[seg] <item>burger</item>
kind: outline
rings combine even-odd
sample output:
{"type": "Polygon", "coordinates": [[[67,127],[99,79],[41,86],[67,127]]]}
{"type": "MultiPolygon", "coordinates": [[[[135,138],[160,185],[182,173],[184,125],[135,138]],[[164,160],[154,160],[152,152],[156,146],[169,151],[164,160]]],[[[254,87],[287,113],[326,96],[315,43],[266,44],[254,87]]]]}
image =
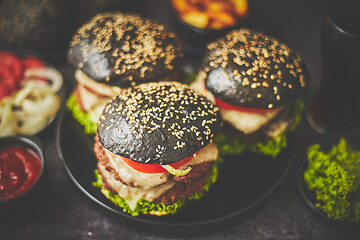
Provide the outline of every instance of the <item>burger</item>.
{"type": "Polygon", "coordinates": [[[241,153],[244,149],[249,149],[255,152],[261,152],[266,155],[276,156],[287,144],[286,132],[295,129],[299,121],[303,107],[303,103],[301,99],[305,92],[308,80],[308,71],[300,56],[287,46],[274,38],[257,31],[246,29],[239,29],[231,32],[214,42],[208,44],[199,74],[192,86],[208,96],[219,108],[224,121],[223,134],[219,135],[217,141],[220,150],[225,154],[241,153]]]}
{"type": "Polygon", "coordinates": [[[158,82],[141,84],[127,89],[107,104],[100,118],[95,138],[94,151],[98,161],[96,173],[97,181],[94,185],[100,188],[102,193],[116,205],[122,208],[124,212],[135,216],[139,214],[164,215],[176,212],[188,199],[197,199],[216,181],[218,160],[218,149],[213,140],[215,135],[220,127],[220,114],[218,108],[205,97],[199,94],[188,86],[177,82],[158,82]]]}
{"type": "Polygon", "coordinates": [[[75,75],[76,87],[67,105],[77,120],[85,126],[85,131],[89,133],[95,133],[98,119],[106,103],[120,93],[120,89],[132,87],[141,83],[170,80],[176,80],[181,71],[181,64],[183,55],[182,48],[175,34],[168,31],[164,26],[135,14],[116,12],[118,13],[106,13],[98,14],[85,24],[81,26],[73,36],[69,45],[68,56],[68,62],[76,68],[75,75]]]}

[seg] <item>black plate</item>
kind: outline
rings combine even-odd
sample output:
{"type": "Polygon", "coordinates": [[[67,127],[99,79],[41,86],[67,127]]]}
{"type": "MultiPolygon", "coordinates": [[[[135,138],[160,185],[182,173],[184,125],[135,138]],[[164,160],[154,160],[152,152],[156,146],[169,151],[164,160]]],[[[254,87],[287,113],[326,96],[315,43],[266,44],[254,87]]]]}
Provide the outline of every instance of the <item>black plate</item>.
{"type": "Polygon", "coordinates": [[[294,138],[289,138],[289,146],[275,159],[247,153],[233,158],[226,158],[219,170],[218,181],[211,187],[209,192],[200,200],[190,202],[175,214],[170,216],[141,216],[133,217],[125,213],[102,195],[98,188],[91,186],[95,179],[94,171],[97,161],[92,150],[94,141],[92,136],[85,134],[81,125],[73,119],[70,112],[65,111],[58,122],[56,133],[57,150],[67,172],[73,182],[93,203],[106,213],[131,226],[143,230],[151,230],[175,233],[188,233],[215,230],[247,215],[251,210],[255,210],[281,183],[289,169],[293,161],[290,156],[294,145],[294,138]]]}

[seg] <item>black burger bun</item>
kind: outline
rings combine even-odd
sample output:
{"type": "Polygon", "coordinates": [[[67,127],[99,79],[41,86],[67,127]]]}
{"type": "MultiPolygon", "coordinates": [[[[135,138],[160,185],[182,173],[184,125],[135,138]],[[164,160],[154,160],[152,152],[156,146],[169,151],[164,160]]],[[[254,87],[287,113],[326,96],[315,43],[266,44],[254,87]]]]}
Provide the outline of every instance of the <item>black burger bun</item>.
{"type": "Polygon", "coordinates": [[[260,32],[247,29],[239,29],[231,32],[214,42],[207,45],[207,51],[203,61],[202,72],[202,76],[205,80],[206,88],[217,98],[232,105],[244,107],[266,109],[277,108],[290,103],[304,94],[308,79],[308,71],[305,64],[297,53],[284,44],[275,39],[260,32]]]}
{"type": "Polygon", "coordinates": [[[99,139],[103,147],[116,154],[144,164],[160,164],[164,165],[174,163],[191,156],[211,142],[214,135],[220,127],[220,114],[218,109],[213,103],[203,96],[198,94],[188,86],[175,82],[159,82],[142,84],[125,90],[111,102],[107,104],[100,119],[97,131],[99,139]]]}
{"type": "Polygon", "coordinates": [[[168,31],[164,26],[135,14],[116,12],[118,13],[102,13],[95,16],[88,22],[80,27],[74,35],[70,43],[68,53],[68,62],[75,67],[80,69],[94,80],[123,88],[136,85],[142,83],[161,80],[175,72],[181,64],[183,54],[181,45],[175,34],[168,31]]]}

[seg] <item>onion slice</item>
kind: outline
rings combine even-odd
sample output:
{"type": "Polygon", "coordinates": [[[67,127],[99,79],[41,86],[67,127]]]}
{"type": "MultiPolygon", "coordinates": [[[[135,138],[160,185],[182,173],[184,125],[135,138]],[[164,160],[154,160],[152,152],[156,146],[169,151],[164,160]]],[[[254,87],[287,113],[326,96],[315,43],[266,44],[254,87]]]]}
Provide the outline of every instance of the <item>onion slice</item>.
{"type": "Polygon", "coordinates": [[[10,136],[15,135],[16,127],[14,123],[14,121],[12,121],[13,115],[12,110],[12,106],[11,102],[9,98],[4,98],[0,103],[0,137],[10,136]]]}
{"type": "Polygon", "coordinates": [[[59,91],[61,88],[63,84],[63,78],[60,72],[57,70],[51,67],[48,67],[44,68],[31,68],[25,71],[24,75],[25,79],[33,79],[31,78],[39,79],[44,78],[48,79],[51,83],[51,91],[55,93],[59,91]]]}
{"type": "Polygon", "coordinates": [[[170,174],[178,176],[183,176],[189,173],[192,169],[192,168],[193,167],[189,166],[185,169],[181,170],[183,169],[176,169],[173,167],[169,165],[161,165],[161,167],[162,167],[170,173],[170,174]]]}
{"type": "Polygon", "coordinates": [[[44,128],[55,116],[61,104],[61,97],[57,94],[61,88],[63,83],[63,79],[62,76],[58,70],[48,67],[50,68],[40,68],[28,69],[24,74],[25,79],[22,79],[22,88],[13,95],[6,98],[0,101],[0,137],[16,135],[16,134],[29,135],[35,134],[44,128]],[[44,81],[45,78],[49,81],[44,81]]]}

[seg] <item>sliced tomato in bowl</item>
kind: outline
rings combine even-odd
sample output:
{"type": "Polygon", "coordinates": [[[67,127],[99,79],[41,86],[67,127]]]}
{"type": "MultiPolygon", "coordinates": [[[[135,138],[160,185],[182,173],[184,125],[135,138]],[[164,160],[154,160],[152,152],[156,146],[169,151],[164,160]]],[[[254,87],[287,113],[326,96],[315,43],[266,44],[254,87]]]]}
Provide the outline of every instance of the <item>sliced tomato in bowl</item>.
{"type": "Polygon", "coordinates": [[[5,87],[2,85],[2,81],[0,79],[0,87],[1,85],[0,90],[0,100],[10,95],[10,91],[5,87]]]}
{"type": "Polygon", "coordinates": [[[9,52],[5,51],[0,51],[0,65],[1,67],[9,70],[15,77],[15,78],[19,78],[22,77],[23,73],[23,67],[22,60],[15,55],[9,52]]]}
{"type": "Polygon", "coordinates": [[[1,90],[0,99],[1,99],[8,96],[14,91],[18,88],[19,83],[19,79],[15,77],[15,76],[11,71],[10,69],[3,67],[0,64],[0,86],[1,90]]]}
{"type": "MultiPolygon", "coordinates": [[[[15,91],[21,87],[20,82],[24,79],[24,75],[25,71],[29,69],[40,68],[44,68],[45,64],[42,60],[36,57],[30,56],[23,58],[23,59],[10,52],[6,51],[0,51],[0,99],[11,95],[15,91]]],[[[39,80],[47,81],[47,79],[39,77],[39,80]]]]}
{"type": "MultiPolygon", "coordinates": [[[[22,63],[24,67],[24,74],[26,78],[27,73],[26,75],[27,70],[34,69],[44,68],[46,67],[43,61],[40,59],[36,57],[30,56],[31,57],[26,57],[22,59],[22,63]]],[[[37,79],[45,82],[49,79],[42,77],[37,77],[37,79]]]]}
{"type": "Polygon", "coordinates": [[[45,66],[44,62],[40,59],[36,57],[24,57],[26,58],[22,59],[22,62],[24,66],[25,70],[31,68],[40,68],[45,67],[45,66]]]}
{"type": "Polygon", "coordinates": [[[0,67],[0,80],[3,86],[7,87],[10,90],[15,90],[18,84],[18,78],[8,69],[1,66],[0,67]]]}

